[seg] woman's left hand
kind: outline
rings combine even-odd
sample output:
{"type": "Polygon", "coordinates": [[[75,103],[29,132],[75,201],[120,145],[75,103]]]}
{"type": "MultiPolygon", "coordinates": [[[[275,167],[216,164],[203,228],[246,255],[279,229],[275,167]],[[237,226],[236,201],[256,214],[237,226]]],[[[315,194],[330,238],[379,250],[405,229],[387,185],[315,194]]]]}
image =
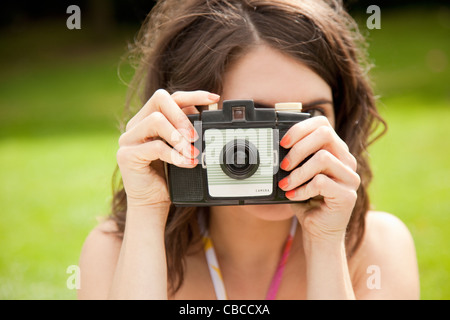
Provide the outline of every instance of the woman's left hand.
{"type": "Polygon", "coordinates": [[[337,134],[326,117],[320,116],[303,121],[291,127],[279,144],[285,148],[290,149],[280,166],[284,171],[291,171],[287,177],[279,182],[279,187],[286,192],[286,197],[291,200],[310,200],[305,203],[296,203],[292,204],[295,213],[302,227],[304,241],[344,241],[346,229],[357,198],[357,190],[360,184],[360,176],[356,173],[357,162],[354,156],[350,153],[347,145],[337,134]],[[310,155],[313,155],[301,167],[295,168],[310,155]]]}

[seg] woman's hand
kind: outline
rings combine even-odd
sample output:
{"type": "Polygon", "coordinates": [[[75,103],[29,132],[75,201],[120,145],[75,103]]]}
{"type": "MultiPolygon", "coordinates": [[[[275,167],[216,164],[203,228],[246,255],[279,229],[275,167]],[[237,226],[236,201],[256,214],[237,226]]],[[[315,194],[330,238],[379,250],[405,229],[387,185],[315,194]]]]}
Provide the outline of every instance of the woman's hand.
{"type": "Polygon", "coordinates": [[[218,102],[219,96],[204,91],[186,92],[177,92],[171,95],[167,91],[160,89],[153,95],[143,107],[128,123],[126,127],[126,132],[122,134],[119,140],[119,149],[117,153],[117,159],[127,197],[127,208],[142,208],[150,206],[163,207],[170,207],[170,201],[163,166],[161,160],[185,168],[194,168],[197,164],[196,156],[200,152],[191,144],[197,137],[194,128],[185,113],[195,110],[194,105],[206,105],[218,102]]]}
{"type": "Polygon", "coordinates": [[[167,273],[165,241],[165,226],[170,205],[170,201],[162,161],[186,168],[193,168],[198,162],[194,159],[198,154],[191,143],[196,139],[196,133],[186,114],[196,111],[194,106],[216,103],[220,97],[204,91],[186,92],[177,92],[171,95],[162,89],[155,92],[145,105],[127,124],[126,132],[122,134],[119,140],[120,147],[117,153],[117,158],[127,196],[127,219],[119,257],[109,295],[112,299],[167,299],[167,273]]]}
{"type": "Polygon", "coordinates": [[[347,144],[339,138],[326,117],[321,116],[312,118],[299,123],[290,128],[280,143],[281,146],[290,150],[280,166],[283,170],[292,171],[287,177],[279,182],[279,187],[286,192],[286,197],[292,200],[311,200],[305,203],[294,203],[293,207],[302,227],[304,241],[311,242],[329,241],[343,243],[347,226],[357,198],[357,190],[360,184],[360,176],[356,173],[357,165],[355,157],[350,153],[347,144]],[[295,168],[310,155],[313,155],[301,167],[295,168]]]}

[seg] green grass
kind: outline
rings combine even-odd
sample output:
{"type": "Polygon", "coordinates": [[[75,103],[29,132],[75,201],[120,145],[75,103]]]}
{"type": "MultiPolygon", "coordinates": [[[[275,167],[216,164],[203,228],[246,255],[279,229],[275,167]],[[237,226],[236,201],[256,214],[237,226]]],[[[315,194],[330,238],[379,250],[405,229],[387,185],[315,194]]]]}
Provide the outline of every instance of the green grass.
{"type": "Polygon", "coordinates": [[[426,9],[398,10],[382,14],[382,29],[369,31],[368,36],[370,43],[369,53],[375,65],[372,74],[375,84],[376,92],[380,95],[379,108],[389,127],[388,134],[376,142],[370,150],[374,175],[374,180],[370,190],[374,209],[390,212],[398,216],[406,223],[414,237],[417,251],[421,281],[421,295],[423,299],[450,299],[450,254],[446,247],[450,240],[450,86],[450,29],[448,24],[442,20],[443,9],[439,9],[426,9]]]}
{"type": "MultiPolygon", "coordinates": [[[[128,30],[117,30],[117,36],[101,41],[92,38],[86,30],[78,33],[50,24],[36,27],[25,32],[0,35],[0,65],[2,72],[0,86],[0,299],[75,299],[75,292],[66,288],[66,267],[78,264],[80,249],[87,234],[96,223],[97,217],[104,216],[109,210],[111,178],[114,169],[118,134],[116,120],[122,110],[126,89],[117,76],[117,66],[126,43],[124,39],[134,34],[128,30]]],[[[450,53],[449,30],[442,22],[436,9],[408,9],[382,13],[382,29],[367,32],[371,57],[376,65],[372,73],[380,99],[380,111],[389,124],[389,132],[371,147],[371,160],[375,176],[370,192],[374,208],[395,214],[407,224],[415,240],[419,263],[423,299],[450,299],[450,254],[447,248],[450,238],[450,128],[450,53]]]]}
{"type": "Polygon", "coordinates": [[[450,135],[450,127],[447,123],[450,119],[450,108],[433,104],[434,112],[423,112],[424,101],[411,101],[407,99],[389,99],[387,103],[395,107],[395,103],[408,105],[408,110],[391,108],[382,113],[390,125],[388,134],[375,144],[371,151],[371,158],[375,177],[371,189],[372,202],[376,210],[388,211],[396,215],[404,221],[409,228],[414,238],[418,257],[421,280],[422,299],[449,299],[450,291],[446,284],[450,283],[450,254],[445,245],[450,243],[450,235],[449,231],[450,223],[450,147],[447,139],[450,135]]]}
{"type": "Polygon", "coordinates": [[[4,75],[0,80],[0,208],[0,299],[75,299],[76,293],[66,288],[67,266],[77,265],[82,244],[89,231],[96,223],[96,219],[108,213],[111,194],[111,177],[114,169],[118,135],[117,120],[123,107],[126,88],[117,75],[118,64],[126,44],[123,31],[118,32],[117,40],[95,42],[87,31],[80,35],[51,24],[36,27],[35,31],[21,36],[4,34],[2,38],[9,46],[0,46],[0,66],[4,75]],[[38,34],[49,34],[41,38],[43,43],[37,42],[38,34]]]}
{"type": "Polygon", "coordinates": [[[81,245],[88,232],[96,223],[96,219],[108,211],[111,175],[114,168],[115,142],[110,135],[92,134],[88,135],[53,137],[41,137],[33,139],[4,139],[0,145],[0,162],[3,168],[14,168],[0,171],[2,212],[0,228],[0,241],[2,248],[0,258],[0,298],[27,299],[31,298],[48,299],[74,298],[74,294],[65,287],[67,277],[66,270],[69,265],[77,265],[81,245]]]}

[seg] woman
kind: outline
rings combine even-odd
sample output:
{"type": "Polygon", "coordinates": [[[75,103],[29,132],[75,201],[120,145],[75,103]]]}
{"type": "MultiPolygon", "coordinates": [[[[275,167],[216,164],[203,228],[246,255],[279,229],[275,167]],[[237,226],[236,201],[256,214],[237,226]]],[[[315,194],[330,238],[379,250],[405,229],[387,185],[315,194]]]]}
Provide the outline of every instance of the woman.
{"type": "Polygon", "coordinates": [[[413,299],[419,297],[419,282],[414,245],[410,233],[401,221],[389,214],[370,211],[367,190],[371,177],[367,151],[370,136],[383,121],[377,112],[372,91],[367,80],[363,52],[358,46],[361,40],[354,23],[338,1],[262,0],[194,0],[184,1],[168,0],[159,2],[144,25],[134,52],[140,61],[132,88],[141,90],[143,107],[133,112],[119,141],[117,158],[122,180],[114,195],[112,216],[90,233],[82,251],[80,265],[82,278],[79,299],[126,298],[159,299],[387,299],[413,299]],[[258,106],[272,107],[279,102],[302,102],[304,110],[313,116],[293,126],[282,139],[281,146],[289,150],[280,166],[290,174],[278,184],[290,200],[309,200],[303,203],[269,205],[209,207],[206,211],[195,208],[176,208],[171,205],[163,168],[163,161],[187,168],[196,167],[198,151],[191,144],[198,136],[185,114],[198,112],[197,107],[233,99],[253,99],[258,106]],[[312,154],[300,168],[295,167],[312,154]]]}

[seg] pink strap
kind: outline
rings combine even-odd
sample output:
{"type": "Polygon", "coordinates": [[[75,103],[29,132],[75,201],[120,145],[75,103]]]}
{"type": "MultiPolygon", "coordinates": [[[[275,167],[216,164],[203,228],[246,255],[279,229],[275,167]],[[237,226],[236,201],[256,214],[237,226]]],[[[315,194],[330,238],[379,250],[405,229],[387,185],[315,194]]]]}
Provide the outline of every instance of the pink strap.
{"type": "Polygon", "coordinates": [[[290,233],[286,241],[282,255],[275,273],[273,277],[268,291],[266,296],[266,300],[275,300],[278,292],[282,277],[287,260],[289,256],[294,237],[297,225],[298,223],[294,216],[293,222],[290,233]]]}
{"type": "MultiPolygon", "coordinates": [[[[206,257],[212,278],[217,299],[227,299],[222,277],[215,253],[214,248],[206,230],[202,227],[202,231],[204,239],[204,246],[206,257]]],[[[294,216],[290,232],[286,240],[282,254],[275,273],[273,277],[265,300],[275,300],[277,294],[281,283],[282,277],[287,260],[288,259],[293,241],[298,223],[297,219],[294,216]]]]}

